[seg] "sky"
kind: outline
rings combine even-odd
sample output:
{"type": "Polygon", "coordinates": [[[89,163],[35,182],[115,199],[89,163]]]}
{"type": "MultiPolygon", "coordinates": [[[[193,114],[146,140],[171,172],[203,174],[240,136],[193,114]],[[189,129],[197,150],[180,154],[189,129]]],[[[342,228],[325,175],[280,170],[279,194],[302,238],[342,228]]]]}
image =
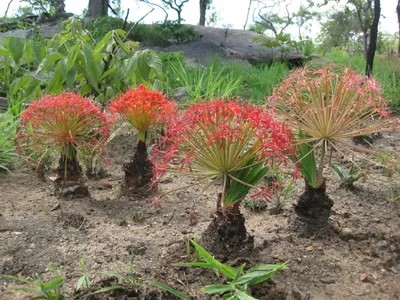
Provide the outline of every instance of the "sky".
{"type": "MultiPolygon", "coordinates": [[[[245,23],[249,0],[213,0],[211,11],[215,11],[219,18],[217,27],[229,27],[238,29],[242,29],[245,23]]],[[[392,0],[381,0],[382,13],[379,31],[392,34],[398,31],[398,27],[396,11],[396,1],[392,0]]],[[[125,13],[129,7],[130,9],[129,21],[137,21],[152,9],[143,3],[139,4],[134,0],[122,0],[122,8],[125,13]]],[[[182,15],[184,23],[193,24],[197,24],[199,19],[199,0],[190,0],[184,5],[182,15]]],[[[65,0],[66,8],[66,12],[71,12],[77,15],[81,15],[83,10],[87,8],[88,0],[65,0]]],[[[163,20],[165,16],[161,9],[157,9],[144,19],[145,24],[163,20]]],[[[320,29],[319,22],[314,22],[310,24],[310,31],[303,32],[303,36],[317,37],[320,29]]],[[[8,14],[9,16],[15,14],[19,6],[24,5],[19,0],[13,0],[8,14]]],[[[304,0],[292,0],[289,7],[291,11],[296,11],[304,0]]],[[[0,16],[4,15],[7,5],[10,0],[0,0],[0,16]]],[[[175,20],[177,16],[175,11],[169,11],[169,19],[175,20]]],[[[297,36],[297,29],[293,26],[288,32],[297,36]]],[[[331,12],[334,8],[332,6],[323,8],[324,11],[331,12]]],[[[250,24],[252,21],[252,10],[249,18],[250,24]]],[[[284,11],[281,8],[280,12],[284,11]]],[[[152,1],[157,2],[157,0],[152,1]]]]}

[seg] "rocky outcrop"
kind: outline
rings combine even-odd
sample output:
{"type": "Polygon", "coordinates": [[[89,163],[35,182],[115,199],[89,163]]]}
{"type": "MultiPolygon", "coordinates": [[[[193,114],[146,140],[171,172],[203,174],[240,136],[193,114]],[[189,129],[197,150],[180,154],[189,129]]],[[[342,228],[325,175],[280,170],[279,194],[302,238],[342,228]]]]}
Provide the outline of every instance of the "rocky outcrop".
{"type": "Polygon", "coordinates": [[[0,32],[0,37],[4,38],[6,37],[13,36],[19,38],[25,39],[29,39],[33,37],[34,33],[34,30],[32,29],[29,29],[25,30],[15,30],[4,32],[5,33],[0,32]]]}
{"type": "Polygon", "coordinates": [[[280,47],[269,48],[261,45],[253,41],[256,37],[262,36],[257,33],[243,30],[218,28],[199,26],[193,26],[200,35],[200,39],[182,44],[171,45],[165,48],[157,47],[149,47],[158,52],[168,52],[183,51],[185,57],[200,63],[205,64],[209,62],[210,57],[219,56],[225,59],[230,59],[243,60],[252,64],[265,63],[269,63],[275,60],[283,60],[295,65],[301,64],[305,58],[302,52],[292,51],[281,51],[280,47]]]}

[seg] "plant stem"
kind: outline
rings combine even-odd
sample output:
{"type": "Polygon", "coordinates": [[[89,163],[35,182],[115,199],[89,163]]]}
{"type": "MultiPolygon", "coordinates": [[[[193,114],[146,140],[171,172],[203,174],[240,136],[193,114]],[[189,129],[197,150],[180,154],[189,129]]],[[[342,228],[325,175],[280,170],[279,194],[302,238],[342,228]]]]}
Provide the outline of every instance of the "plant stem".
{"type": "Polygon", "coordinates": [[[320,161],[318,166],[317,175],[317,188],[321,186],[324,180],[323,179],[323,172],[324,164],[326,153],[326,143],[324,140],[321,146],[321,154],[320,161]]]}
{"type": "Polygon", "coordinates": [[[138,140],[144,142],[146,142],[147,132],[145,131],[139,131],[138,136],[138,140]]]}

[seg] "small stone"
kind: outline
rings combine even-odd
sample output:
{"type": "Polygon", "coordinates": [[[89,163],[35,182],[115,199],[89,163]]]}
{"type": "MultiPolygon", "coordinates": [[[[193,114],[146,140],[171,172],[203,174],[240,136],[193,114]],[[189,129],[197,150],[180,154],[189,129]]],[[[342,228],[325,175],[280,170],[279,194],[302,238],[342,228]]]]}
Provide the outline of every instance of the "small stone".
{"type": "Polygon", "coordinates": [[[340,234],[342,230],[342,229],[339,224],[338,222],[333,222],[332,227],[335,233],[340,234]]]}
{"type": "Polygon", "coordinates": [[[52,212],[57,210],[61,208],[60,204],[58,202],[56,205],[52,207],[50,211],[52,212]]]}
{"type": "Polygon", "coordinates": [[[120,221],[119,226],[126,227],[128,224],[126,220],[124,219],[120,221]]]}
{"type": "Polygon", "coordinates": [[[373,277],[365,273],[364,273],[360,275],[360,281],[365,282],[374,283],[374,279],[372,278],[373,277]]]}
{"type": "Polygon", "coordinates": [[[306,249],[306,251],[310,251],[309,252],[313,251],[313,246],[308,246],[306,249]]]}
{"type": "Polygon", "coordinates": [[[352,234],[352,230],[348,228],[343,228],[341,232],[341,234],[343,237],[347,237],[347,238],[351,236],[352,234]]]}
{"type": "Polygon", "coordinates": [[[326,284],[334,284],[336,281],[334,279],[330,278],[320,278],[320,282],[326,284]]]}
{"type": "Polygon", "coordinates": [[[106,180],[103,180],[99,182],[96,186],[97,189],[100,190],[104,190],[112,188],[113,186],[110,182],[106,180]]]}
{"type": "Polygon", "coordinates": [[[343,213],[343,218],[348,218],[352,215],[348,212],[344,212],[346,213],[343,213]]]}

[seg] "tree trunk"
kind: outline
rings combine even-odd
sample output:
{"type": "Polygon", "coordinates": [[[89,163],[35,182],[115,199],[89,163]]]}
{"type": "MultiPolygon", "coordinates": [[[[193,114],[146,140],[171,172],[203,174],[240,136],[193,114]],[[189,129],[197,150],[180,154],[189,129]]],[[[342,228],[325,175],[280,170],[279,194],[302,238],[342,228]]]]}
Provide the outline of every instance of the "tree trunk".
{"type": "MultiPolygon", "coordinates": [[[[399,0],[396,8],[398,21],[399,29],[399,37],[400,37],[400,0],[399,0]]],[[[400,56],[400,38],[399,38],[398,49],[398,56],[400,56]]]]}
{"type": "Polygon", "coordinates": [[[380,0],[374,0],[374,16],[373,21],[371,25],[370,36],[370,40],[367,55],[366,72],[366,74],[369,78],[372,74],[374,57],[375,55],[377,44],[378,30],[380,14],[381,13],[380,0]]]}
{"type": "Polygon", "coordinates": [[[177,23],[180,24],[181,24],[181,10],[177,10],[178,18],[177,23]]]}
{"type": "Polygon", "coordinates": [[[55,14],[58,15],[65,14],[65,1],[63,0],[55,0],[55,14]]]}
{"type": "Polygon", "coordinates": [[[55,192],[57,195],[66,196],[72,194],[78,197],[88,196],[89,192],[87,186],[83,183],[82,178],[82,169],[78,162],[76,149],[72,147],[72,158],[69,158],[64,155],[61,156],[59,160],[59,165],[56,171],[57,175],[57,178],[55,182],[55,192]]]}
{"type": "Polygon", "coordinates": [[[86,17],[91,18],[97,18],[108,15],[108,0],[89,0],[88,9],[86,16],[86,17]]]}
{"type": "Polygon", "coordinates": [[[369,32],[365,31],[363,33],[363,54],[365,59],[367,58],[368,52],[368,33],[369,32]]]}
{"type": "Polygon", "coordinates": [[[224,260],[235,257],[241,256],[254,248],[254,240],[253,236],[249,235],[245,226],[245,218],[240,212],[240,202],[234,203],[236,204],[221,211],[220,202],[222,193],[218,195],[217,207],[218,209],[214,215],[209,227],[205,230],[201,237],[200,242],[205,249],[210,252],[219,259],[224,260]]]}
{"type": "Polygon", "coordinates": [[[252,0],[249,0],[249,4],[246,16],[245,24],[244,25],[243,30],[246,30],[247,25],[248,21],[251,8],[252,2],[252,0]]]}
{"type": "Polygon", "coordinates": [[[324,234],[329,228],[328,220],[331,214],[331,209],[333,205],[333,202],[326,193],[326,185],[325,180],[320,187],[315,189],[306,184],[305,192],[301,195],[294,206],[295,214],[294,219],[291,224],[294,230],[307,235],[320,234],[324,234]]]}
{"type": "Polygon", "coordinates": [[[199,1],[200,9],[200,16],[199,25],[201,26],[205,26],[206,16],[206,12],[207,8],[208,0],[201,0],[199,1]]]}
{"type": "Polygon", "coordinates": [[[153,166],[151,162],[148,158],[147,147],[144,141],[139,141],[136,150],[132,159],[130,163],[125,163],[123,167],[125,172],[125,192],[138,192],[139,188],[143,188],[148,192],[153,174],[153,166]]]}

